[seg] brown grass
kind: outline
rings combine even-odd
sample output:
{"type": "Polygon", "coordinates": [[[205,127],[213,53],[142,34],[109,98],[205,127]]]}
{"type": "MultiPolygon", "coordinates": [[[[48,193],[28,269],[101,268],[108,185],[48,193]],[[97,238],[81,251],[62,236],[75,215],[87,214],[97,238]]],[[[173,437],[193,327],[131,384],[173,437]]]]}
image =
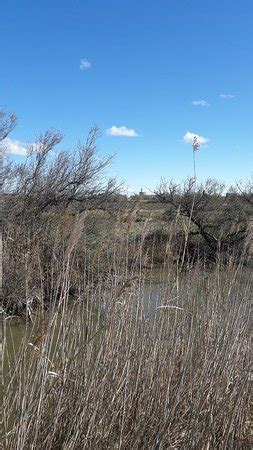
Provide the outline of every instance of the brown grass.
{"type": "MultiPolygon", "coordinates": [[[[250,448],[248,432],[249,378],[249,337],[250,277],[241,264],[223,266],[220,260],[211,271],[197,265],[181,273],[165,261],[163,270],[159,271],[159,284],[155,284],[155,270],[144,271],[139,257],[129,267],[125,242],[115,248],[113,275],[107,284],[103,281],[92,284],[92,279],[81,289],[79,298],[70,300],[67,293],[75,256],[72,235],[68,250],[68,260],[58,278],[60,298],[52,303],[46,318],[39,327],[37,322],[25,332],[18,349],[13,350],[11,323],[5,319],[4,348],[4,434],[3,441],[5,449],[139,449],[180,448],[205,449],[250,448]],[[125,254],[125,266],[121,264],[125,254]]],[[[141,255],[143,250],[140,246],[137,254],[141,255]]]]}

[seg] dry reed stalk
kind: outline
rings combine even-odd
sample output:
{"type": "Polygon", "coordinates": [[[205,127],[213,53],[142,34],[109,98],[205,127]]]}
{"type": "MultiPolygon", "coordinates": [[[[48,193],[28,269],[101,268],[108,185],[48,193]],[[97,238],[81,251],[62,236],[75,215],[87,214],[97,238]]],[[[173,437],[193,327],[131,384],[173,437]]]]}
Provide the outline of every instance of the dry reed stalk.
{"type": "MultiPolygon", "coordinates": [[[[66,448],[70,449],[87,448],[248,448],[248,380],[249,372],[248,315],[250,300],[250,289],[241,266],[223,267],[220,263],[211,273],[203,272],[200,268],[190,269],[186,274],[175,274],[174,268],[165,263],[156,300],[157,312],[146,304],[152,298],[144,294],[148,288],[145,271],[138,267],[138,277],[131,276],[124,282],[115,282],[108,292],[102,285],[90,291],[86,301],[71,306],[63,289],[61,305],[52,304],[45,333],[37,352],[30,352],[25,336],[14,361],[15,368],[11,378],[6,380],[4,405],[5,425],[5,448],[66,448]]],[[[11,367],[13,362],[8,354],[5,339],[4,350],[7,365],[11,367]]],[[[68,270],[60,276],[67,287],[70,274],[68,270]]],[[[115,266],[121,257],[118,252],[114,262],[115,266]]]]}

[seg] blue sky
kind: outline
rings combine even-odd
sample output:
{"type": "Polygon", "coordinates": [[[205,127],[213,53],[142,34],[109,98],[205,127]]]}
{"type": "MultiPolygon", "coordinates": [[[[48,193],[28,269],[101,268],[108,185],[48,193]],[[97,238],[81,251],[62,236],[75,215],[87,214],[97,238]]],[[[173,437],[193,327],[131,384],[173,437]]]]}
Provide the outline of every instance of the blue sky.
{"type": "Polygon", "coordinates": [[[18,126],[11,136],[12,141],[19,141],[13,149],[28,141],[32,142],[44,129],[51,128],[62,131],[65,136],[63,147],[71,148],[78,138],[84,139],[90,126],[96,122],[105,134],[99,141],[100,154],[115,154],[114,162],[107,172],[126,181],[130,188],[138,190],[142,187],[154,188],[162,177],[180,180],[192,174],[192,157],[191,144],[183,141],[187,131],[208,139],[197,154],[197,174],[200,179],[214,177],[230,183],[241,178],[249,178],[252,172],[250,156],[252,152],[253,58],[253,0],[247,0],[86,0],[17,1],[8,0],[1,5],[1,45],[0,104],[17,114],[18,126]],[[117,136],[109,134],[138,134],[138,136],[117,136]]]}

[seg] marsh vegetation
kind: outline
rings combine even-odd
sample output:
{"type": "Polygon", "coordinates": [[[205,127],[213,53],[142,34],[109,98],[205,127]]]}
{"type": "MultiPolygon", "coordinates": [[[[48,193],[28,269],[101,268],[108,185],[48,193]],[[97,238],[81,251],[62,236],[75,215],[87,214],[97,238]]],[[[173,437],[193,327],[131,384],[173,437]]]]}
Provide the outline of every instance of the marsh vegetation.
{"type": "MultiPolygon", "coordinates": [[[[53,151],[61,139],[61,135],[47,132],[32,146],[24,163],[6,162],[3,172],[4,199],[3,258],[4,265],[3,322],[3,369],[3,442],[6,449],[42,449],[117,448],[121,449],[174,448],[214,449],[219,448],[249,448],[249,315],[252,290],[251,281],[252,189],[246,184],[227,190],[220,183],[210,180],[199,186],[194,178],[179,186],[163,182],[151,197],[140,196],[129,198],[123,195],[115,180],[107,180],[104,171],[111,158],[97,159],[96,146],[98,130],[93,128],[84,144],[79,144],[73,153],[53,151]]],[[[15,124],[14,117],[3,116],[4,138],[15,124]]]]}

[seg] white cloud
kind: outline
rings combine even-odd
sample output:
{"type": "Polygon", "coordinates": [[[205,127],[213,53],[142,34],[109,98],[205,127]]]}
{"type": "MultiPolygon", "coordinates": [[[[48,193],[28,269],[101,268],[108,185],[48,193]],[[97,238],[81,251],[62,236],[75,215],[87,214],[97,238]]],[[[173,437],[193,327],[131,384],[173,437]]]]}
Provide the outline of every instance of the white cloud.
{"type": "Polygon", "coordinates": [[[196,133],[194,133],[187,131],[184,136],[183,138],[184,142],[188,144],[189,143],[193,143],[195,136],[197,139],[197,143],[200,145],[205,144],[210,141],[209,140],[208,138],[201,136],[200,136],[196,133]]]}
{"type": "Polygon", "coordinates": [[[135,194],[135,190],[131,187],[128,185],[123,185],[123,191],[125,195],[130,195],[128,196],[135,194]]]}
{"type": "Polygon", "coordinates": [[[194,106],[210,106],[210,104],[205,100],[193,100],[192,103],[194,106]]]}
{"type": "Polygon", "coordinates": [[[9,138],[6,138],[4,142],[5,146],[6,146],[6,150],[8,153],[17,155],[26,156],[27,152],[27,144],[24,143],[18,140],[13,140],[9,138]]]}
{"type": "Polygon", "coordinates": [[[123,137],[121,136],[128,137],[137,137],[138,135],[138,134],[134,129],[130,129],[125,126],[119,126],[121,127],[113,126],[107,130],[106,133],[107,135],[114,136],[118,136],[123,137]]]}
{"type": "Polygon", "coordinates": [[[135,193],[135,190],[134,189],[130,187],[126,187],[126,191],[130,194],[131,194],[135,193]]]}
{"type": "Polygon", "coordinates": [[[230,94],[220,94],[219,97],[223,99],[230,99],[234,98],[234,95],[230,94]]]}
{"type": "Polygon", "coordinates": [[[42,145],[40,142],[38,142],[24,143],[18,140],[13,140],[7,137],[4,141],[5,147],[5,151],[10,154],[20,155],[21,156],[27,156],[29,152],[30,153],[35,153],[35,152],[40,150],[42,145]]]}
{"type": "Polygon", "coordinates": [[[88,60],[84,58],[85,59],[81,59],[80,62],[80,69],[83,70],[87,70],[91,68],[91,64],[88,60]]]}

